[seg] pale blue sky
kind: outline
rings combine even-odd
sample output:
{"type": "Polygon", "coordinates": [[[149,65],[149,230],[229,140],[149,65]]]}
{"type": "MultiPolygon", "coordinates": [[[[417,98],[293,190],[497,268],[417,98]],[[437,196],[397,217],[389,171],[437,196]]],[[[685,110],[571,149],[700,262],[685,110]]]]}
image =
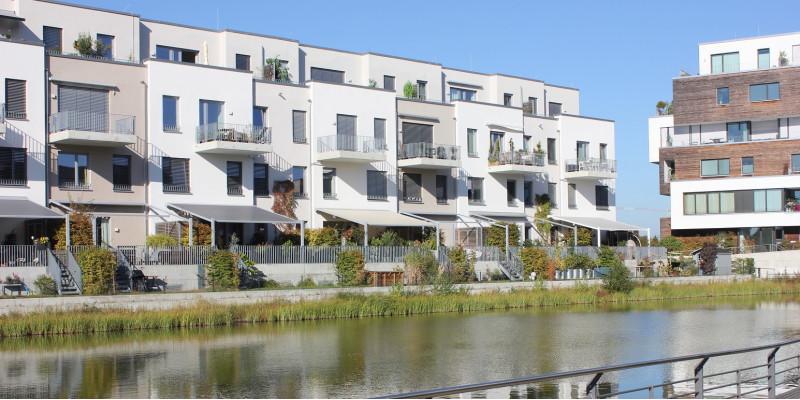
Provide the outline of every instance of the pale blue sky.
{"type": "MultiPolygon", "coordinates": [[[[616,120],[616,150],[619,171],[616,206],[669,209],[668,198],[658,194],[657,166],[648,162],[647,118],[655,114],[655,102],[672,98],[671,79],[683,70],[695,75],[698,71],[698,43],[788,32],[800,31],[800,1],[625,1],[611,2],[589,1],[415,1],[393,2],[371,1],[293,1],[127,0],[77,0],[73,3],[137,13],[146,18],[209,28],[227,28],[294,39],[309,44],[358,52],[369,51],[440,63],[448,67],[488,73],[501,73],[544,80],[548,83],[578,88],[581,92],[581,115],[616,120]]],[[[659,218],[667,213],[618,210],[618,220],[650,228],[658,235],[659,218]]]]}

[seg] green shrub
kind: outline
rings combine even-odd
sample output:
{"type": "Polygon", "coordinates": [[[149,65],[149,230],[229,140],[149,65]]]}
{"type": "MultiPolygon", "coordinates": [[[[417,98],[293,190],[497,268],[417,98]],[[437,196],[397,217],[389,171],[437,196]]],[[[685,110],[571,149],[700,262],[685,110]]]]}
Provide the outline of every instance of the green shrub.
{"type": "Polygon", "coordinates": [[[111,45],[104,45],[103,42],[98,39],[93,41],[91,33],[82,33],[79,33],[78,39],[74,41],[73,46],[78,53],[84,56],[102,57],[105,51],[111,49],[111,45]]]}
{"type": "Polygon", "coordinates": [[[91,295],[110,293],[115,272],[117,265],[116,255],[109,250],[98,248],[92,248],[88,250],[80,252],[77,260],[82,270],[83,293],[91,295]]]}
{"type": "Polygon", "coordinates": [[[306,240],[309,246],[336,246],[341,244],[340,236],[337,230],[332,227],[321,227],[323,228],[306,230],[306,240]]]}
{"type": "Polygon", "coordinates": [[[336,273],[339,279],[339,283],[343,286],[355,286],[362,285],[366,282],[365,261],[362,253],[358,250],[345,250],[338,253],[335,265],[336,273]]]}
{"type": "Polygon", "coordinates": [[[453,282],[460,283],[470,281],[472,281],[474,277],[474,267],[476,260],[474,253],[468,253],[462,246],[458,246],[449,250],[448,254],[452,267],[451,274],[453,282]]]}
{"type": "Polygon", "coordinates": [[[38,276],[34,282],[34,286],[38,294],[45,295],[56,295],[58,292],[55,280],[51,276],[44,274],[38,276]]]}
{"type": "Polygon", "coordinates": [[[520,242],[520,232],[519,227],[517,224],[509,222],[498,222],[500,226],[494,225],[490,225],[486,241],[486,245],[500,248],[501,251],[505,252],[506,238],[506,229],[502,226],[508,226],[508,230],[509,246],[519,246],[520,242]]]}
{"type": "Polygon", "coordinates": [[[299,282],[297,286],[300,288],[314,288],[318,286],[311,278],[305,278],[299,282]]]}
{"type": "Polygon", "coordinates": [[[667,236],[662,238],[658,245],[666,247],[668,251],[679,251],[684,250],[684,246],[682,242],[678,239],[672,236],[667,236]]]}
{"type": "MultiPolygon", "coordinates": [[[[583,227],[578,227],[577,236],[578,241],[577,246],[592,246],[592,233],[591,229],[583,227]]],[[[567,245],[572,246],[574,245],[574,239],[575,239],[574,235],[566,235],[566,241],[567,245]]]]}
{"type": "Polygon", "coordinates": [[[239,287],[240,281],[239,272],[237,267],[238,257],[233,253],[227,250],[213,250],[208,257],[208,263],[206,266],[206,281],[215,289],[218,287],[228,289],[234,289],[239,287]]]}
{"type": "Polygon", "coordinates": [[[408,243],[398,235],[398,233],[392,230],[385,230],[381,235],[377,237],[373,237],[369,242],[371,246],[404,246],[408,243]]]}
{"type": "Polygon", "coordinates": [[[755,273],[754,258],[739,258],[732,261],[732,272],[735,274],[740,274],[751,275],[755,273]]]}
{"type": "Polygon", "coordinates": [[[590,257],[586,255],[582,254],[572,253],[564,258],[564,269],[591,269],[594,265],[594,260],[590,257]]]}
{"type": "Polygon", "coordinates": [[[278,237],[276,238],[275,243],[276,245],[289,246],[299,246],[301,241],[301,236],[299,231],[293,230],[288,230],[280,233],[278,237]]]}
{"type": "Polygon", "coordinates": [[[146,238],[146,246],[175,246],[179,243],[175,239],[170,236],[163,234],[154,234],[156,235],[151,235],[146,238]]]}
{"type": "Polygon", "coordinates": [[[630,293],[634,287],[634,283],[630,276],[630,272],[625,266],[618,254],[611,248],[607,246],[602,246],[597,252],[598,257],[594,263],[599,267],[605,267],[609,268],[607,275],[603,277],[603,287],[610,292],[630,293]]]}
{"type": "Polygon", "coordinates": [[[519,251],[519,257],[523,264],[524,270],[524,277],[526,278],[530,276],[532,272],[536,272],[536,280],[543,280],[547,278],[548,274],[548,267],[552,260],[547,254],[546,250],[540,248],[531,247],[527,248],[524,248],[519,251]]]}
{"type": "Polygon", "coordinates": [[[280,284],[276,281],[273,279],[264,280],[261,287],[264,288],[276,288],[280,287],[280,284]]]}
{"type": "Polygon", "coordinates": [[[453,282],[446,274],[442,274],[437,276],[433,282],[433,293],[439,295],[449,295],[457,292],[453,289],[453,282]]]}
{"type": "Polygon", "coordinates": [[[438,270],[438,263],[431,251],[419,248],[416,248],[406,254],[404,259],[406,275],[410,284],[423,284],[429,282],[436,277],[438,270]]]}
{"type": "Polygon", "coordinates": [[[409,98],[413,98],[415,93],[415,89],[413,84],[409,81],[407,81],[403,87],[403,91],[404,97],[409,98]]]}

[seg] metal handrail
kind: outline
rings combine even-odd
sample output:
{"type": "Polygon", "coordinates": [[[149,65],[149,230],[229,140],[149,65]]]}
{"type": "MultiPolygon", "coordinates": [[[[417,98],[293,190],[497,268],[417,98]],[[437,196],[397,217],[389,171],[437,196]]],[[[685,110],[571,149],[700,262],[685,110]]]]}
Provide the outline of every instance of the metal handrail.
{"type": "Polygon", "coordinates": [[[262,144],[271,143],[271,128],[262,126],[216,122],[208,124],[201,125],[196,128],[196,143],[203,143],[213,141],[218,141],[262,144]]]}
{"type": "Polygon", "coordinates": [[[460,146],[421,142],[415,143],[407,143],[401,144],[398,150],[398,159],[426,158],[431,159],[454,160],[459,160],[460,156],[460,146]]]}
{"type": "Polygon", "coordinates": [[[523,165],[544,167],[545,163],[546,153],[531,152],[527,152],[523,150],[515,150],[517,151],[499,152],[493,153],[493,159],[500,165],[512,164],[515,165],[523,165]]]}
{"type": "Polygon", "coordinates": [[[565,160],[565,172],[593,171],[594,172],[617,172],[616,161],[617,160],[596,158],[587,158],[583,159],[577,158],[579,159],[571,159],[565,160]]]}
{"type": "MultiPolygon", "coordinates": [[[[701,382],[704,378],[702,372],[704,364],[712,358],[747,353],[765,350],[773,350],[768,359],[768,368],[772,368],[766,377],[773,380],[773,385],[753,391],[769,390],[771,397],[774,397],[774,365],[778,363],[774,359],[775,353],[782,347],[800,343],[800,338],[774,344],[681,356],[645,361],[620,364],[563,372],[465,385],[385,396],[377,398],[427,398],[456,395],[458,394],[505,387],[544,382],[589,375],[594,375],[594,379],[586,386],[587,395],[597,395],[596,389],[600,378],[605,373],[687,361],[702,360],[695,370],[695,378],[641,387],[637,392],[668,384],[695,381],[697,390],[682,395],[696,395],[702,398],[703,387],[701,382]],[[697,388],[701,389],[699,394],[697,388]],[[700,383],[698,388],[698,378],[700,383]]],[[[604,393],[604,397],[614,395],[604,393]]]]}
{"type": "Polygon", "coordinates": [[[110,133],[130,135],[134,135],[135,131],[135,117],[128,115],[75,111],[63,111],[50,115],[50,133],[58,132],[68,130],[88,131],[99,133],[110,133]]]}
{"type": "Polygon", "coordinates": [[[317,145],[317,153],[323,153],[333,151],[349,151],[367,153],[378,153],[387,150],[386,141],[383,139],[377,139],[373,137],[352,135],[331,135],[318,138],[317,145]]]}

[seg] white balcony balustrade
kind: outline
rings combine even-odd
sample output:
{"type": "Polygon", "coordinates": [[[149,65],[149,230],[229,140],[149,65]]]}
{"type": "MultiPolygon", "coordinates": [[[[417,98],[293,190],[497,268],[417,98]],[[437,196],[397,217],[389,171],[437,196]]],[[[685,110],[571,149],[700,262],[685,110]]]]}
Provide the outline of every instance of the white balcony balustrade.
{"type": "Polygon", "coordinates": [[[398,167],[405,168],[437,169],[446,168],[457,168],[461,166],[460,157],[460,146],[421,142],[416,143],[400,144],[398,151],[398,167]]]}
{"type": "Polygon", "coordinates": [[[196,141],[195,150],[197,153],[218,154],[237,154],[252,155],[272,152],[271,137],[271,128],[259,126],[240,124],[234,124],[217,122],[209,124],[198,126],[196,130],[196,141]]]}
{"type": "Polygon", "coordinates": [[[50,142],[56,145],[79,145],[109,147],[123,146],[137,143],[137,139],[135,135],[135,116],[125,115],[75,111],[62,111],[50,116],[50,142]]]}
{"type": "Polygon", "coordinates": [[[377,161],[386,161],[386,156],[385,152],[387,148],[385,140],[372,137],[351,135],[331,135],[318,138],[317,143],[317,160],[321,162],[332,162],[369,163],[377,161]]]}

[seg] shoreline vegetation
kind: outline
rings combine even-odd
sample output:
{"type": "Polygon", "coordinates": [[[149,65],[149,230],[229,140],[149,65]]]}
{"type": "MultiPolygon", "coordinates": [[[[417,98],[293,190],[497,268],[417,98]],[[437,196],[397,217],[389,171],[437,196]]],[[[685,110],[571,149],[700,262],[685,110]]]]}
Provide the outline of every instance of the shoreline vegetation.
{"type": "Polygon", "coordinates": [[[608,292],[599,284],[580,283],[570,288],[547,289],[543,286],[525,290],[513,290],[507,293],[493,292],[472,294],[452,288],[435,288],[431,293],[422,293],[419,288],[397,286],[388,294],[360,295],[344,293],[325,299],[294,302],[284,300],[245,304],[226,305],[200,301],[191,306],[160,310],[139,311],[118,309],[102,309],[91,307],[65,311],[52,310],[19,314],[10,314],[0,317],[0,338],[73,334],[201,327],[274,322],[305,321],[344,318],[359,318],[440,313],[456,313],[584,305],[619,304],[642,302],[741,296],[774,296],[800,294],[800,280],[793,279],[775,280],[762,280],[748,279],[743,281],[715,282],[700,284],[681,284],[641,282],[628,294],[608,292]]]}

